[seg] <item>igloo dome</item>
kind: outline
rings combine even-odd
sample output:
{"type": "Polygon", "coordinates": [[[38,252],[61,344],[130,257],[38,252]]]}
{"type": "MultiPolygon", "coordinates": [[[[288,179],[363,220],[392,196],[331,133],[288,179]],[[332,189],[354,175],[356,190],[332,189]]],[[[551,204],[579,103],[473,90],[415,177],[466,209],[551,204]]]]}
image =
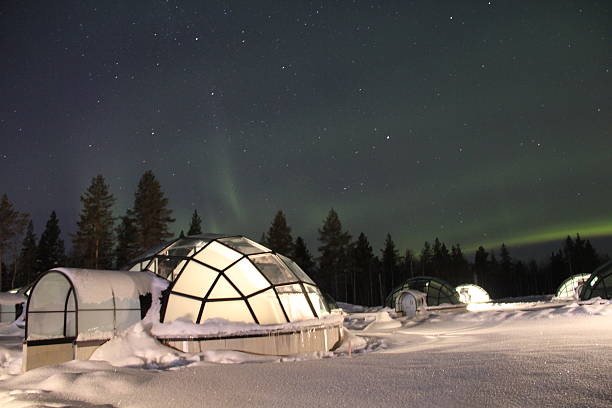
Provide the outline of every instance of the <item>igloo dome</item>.
{"type": "Polygon", "coordinates": [[[311,278],[292,260],[265,247],[243,236],[233,236],[209,234],[181,237],[143,255],[128,267],[133,271],[149,270],[171,282],[168,299],[163,305],[160,318],[163,323],[179,319],[188,320],[195,323],[202,323],[208,319],[221,318],[236,322],[254,323],[263,325],[278,324],[323,317],[329,314],[329,308],[320,290],[311,278]]]}

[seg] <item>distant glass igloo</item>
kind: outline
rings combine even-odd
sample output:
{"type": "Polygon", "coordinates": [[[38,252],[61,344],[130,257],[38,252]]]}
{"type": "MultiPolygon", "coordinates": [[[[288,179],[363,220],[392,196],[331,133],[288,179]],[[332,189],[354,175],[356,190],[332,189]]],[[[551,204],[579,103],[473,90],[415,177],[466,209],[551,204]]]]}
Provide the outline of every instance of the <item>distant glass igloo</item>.
{"type": "Polygon", "coordinates": [[[491,300],[489,295],[486,290],[479,286],[474,284],[463,284],[456,287],[456,290],[459,295],[460,301],[467,304],[472,303],[485,303],[491,300]]]}
{"type": "Polygon", "coordinates": [[[558,288],[555,295],[556,298],[572,298],[576,296],[578,290],[578,295],[581,289],[581,286],[588,280],[591,274],[579,274],[573,275],[564,280],[558,288]]]}
{"type": "Polygon", "coordinates": [[[605,299],[612,299],[612,260],[596,269],[591,275],[589,279],[584,284],[580,296],[580,300],[585,300],[598,297],[605,299]]]}
{"type": "Polygon", "coordinates": [[[149,270],[171,281],[169,297],[162,307],[161,322],[167,322],[181,318],[196,323],[202,323],[207,319],[222,318],[230,321],[263,324],[278,324],[322,317],[329,314],[329,309],[321,292],[309,276],[292,260],[242,236],[204,234],[195,236],[181,237],[147,253],[130,265],[129,269],[133,271],[149,270]]]}
{"type": "Polygon", "coordinates": [[[451,307],[456,306],[465,306],[460,300],[455,288],[444,281],[438,278],[427,276],[418,276],[407,280],[401,285],[395,288],[387,298],[385,302],[386,306],[393,308],[395,307],[397,298],[404,290],[414,290],[427,294],[426,301],[428,307],[434,307],[443,305],[447,305],[451,307]]]}

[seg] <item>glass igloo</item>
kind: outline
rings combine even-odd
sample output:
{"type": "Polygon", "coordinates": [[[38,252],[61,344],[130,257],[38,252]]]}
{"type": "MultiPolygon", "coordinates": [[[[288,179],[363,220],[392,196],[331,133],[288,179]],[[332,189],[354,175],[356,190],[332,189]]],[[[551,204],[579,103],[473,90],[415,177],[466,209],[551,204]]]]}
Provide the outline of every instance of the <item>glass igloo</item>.
{"type": "Polygon", "coordinates": [[[454,288],[444,281],[438,278],[427,276],[419,276],[407,280],[401,285],[395,288],[387,298],[385,302],[386,306],[394,308],[396,303],[396,299],[399,294],[406,290],[414,290],[427,294],[426,300],[427,306],[456,305],[465,306],[460,300],[458,294],[454,288]]]}
{"type": "Polygon", "coordinates": [[[161,321],[166,322],[182,319],[201,324],[208,319],[221,318],[229,321],[262,324],[279,324],[322,317],[329,314],[329,309],[320,290],[308,275],[292,260],[265,247],[243,236],[233,236],[210,234],[181,237],[145,254],[128,268],[133,271],[149,270],[170,281],[169,296],[162,308],[161,321]]]}
{"type": "Polygon", "coordinates": [[[556,298],[572,298],[579,294],[582,285],[588,280],[591,274],[579,274],[573,275],[564,280],[558,288],[555,295],[556,298]]]}
{"type": "Polygon", "coordinates": [[[591,275],[589,279],[584,284],[580,296],[580,300],[587,300],[593,298],[599,297],[603,299],[612,299],[612,261],[610,261],[596,269],[591,275]]]}
{"type": "Polygon", "coordinates": [[[467,283],[469,284],[463,284],[456,287],[456,290],[459,295],[460,301],[467,304],[474,303],[485,303],[491,300],[489,295],[487,291],[483,288],[477,285],[467,283]]]}

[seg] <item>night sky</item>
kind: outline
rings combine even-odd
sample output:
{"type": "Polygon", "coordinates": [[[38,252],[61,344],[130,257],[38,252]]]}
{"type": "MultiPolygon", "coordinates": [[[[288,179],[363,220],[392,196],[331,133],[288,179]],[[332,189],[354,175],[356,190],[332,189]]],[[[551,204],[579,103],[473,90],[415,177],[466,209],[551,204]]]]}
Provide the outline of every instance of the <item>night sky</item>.
{"type": "MultiPolygon", "coordinates": [[[[5,192],[18,209],[31,214],[39,235],[52,209],[57,211],[66,242],[76,227],[81,195],[95,175],[103,174],[117,200],[115,214],[120,217],[131,204],[139,177],[150,168],[158,178],[177,219],[172,231],[187,230],[191,214],[196,208],[209,232],[243,233],[258,240],[278,209],[284,210],[294,234],[304,236],[315,253],[317,231],[331,206],[354,237],[364,231],[376,249],[381,247],[386,233],[390,232],[402,253],[407,246],[417,251],[433,237],[465,247],[538,244],[579,232],[587,238],[612,236],[612,28],[611,3],[604,1],[252,1],[6,1],[0,3],[0,191],[5,192]]],[[[612,253],[612,245],[597,248],[612,253]]]]}

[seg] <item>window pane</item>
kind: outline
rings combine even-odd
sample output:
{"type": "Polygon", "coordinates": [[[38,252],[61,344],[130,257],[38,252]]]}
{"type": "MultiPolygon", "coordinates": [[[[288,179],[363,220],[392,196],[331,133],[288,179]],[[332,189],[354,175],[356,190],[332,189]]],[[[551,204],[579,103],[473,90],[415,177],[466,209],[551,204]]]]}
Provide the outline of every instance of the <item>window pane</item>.
{"type": "Polygon", "coordinates": [[[246,258],[244,258],[238,262],[223,273],[236,285],[243,294],[247,295],[266,288],[270,286],[269,282],[264,278],[257,268],[255,268],[251,262],[246,258]]]}
{"type": "Polygon", "coordinates": [[[50,312],[45,313],[34,313],[28,314],[27,322],[28,332],[28,340],[46,339],[55,338],[60,338],[64,337],[63,333],[64,327],[64,312],[58,312],[54,313],[50,312]]]}
{"type": "Polygon", "coordinates": [[[255,242],[244,237],[234,237],[228,238],[219,239],[219,241],[242,253],[247,255],[252,254],[266,252],[271,252],[269,249],[255,242]]]}
{"type": "Polygon", "coordinates": [[[278,294],[282,304],[291,322],[299,320],[310,319],[314,317],[312,311],[300,286],[301,285],[287,285],[281,286],[275,288],[278,294]]]}
{"type": "Polygon", "coordinates": [[[180,239],[161,252],[161,254],[169,256],[191,256],[209,242],[209,240],[203,239],[192,239],[184,238],[180,239]]]}
{"type": "Polygon", "coordinates": [[[297,281],[298,280],[284,264],[280,261],[276,255],[270,254],[264,254],[262,255],[254,255],[249,257],[250,259],[265,276],[274,284],[278,284],[297,281]]]}
{"type": "Polygon", "coordinates": [[[311,286],[306,284],[304,286],[311,302],[319,318],[330,313],[328,309],[327,304],[324,297],[320,291],[317,287],[311,286]]]}
{"type": "Polygon", "coordinates": [[[123,330],[133,325],[141,320],[140,309],[136,310],[120,310],[116,311],[116,330],[123,330]]]}
{"type": "Polygon", "coordinates": [[[218,274],[219,273],[196,262],[189,262],[178,279],[176,281],[172,290],[175,291],[203,298],[208,292],[218,274]]]}
{"type": "Polygon", "coordinates": [[[173,280],[180,271],[180,270],[186,261],[180,258],[164,257],[157,258],[157,267],[155,273],[160,276],[169,280],[173,280]]]}
{"type": "Polygon", "coordinates": [[[165,315],[164,318],[164,322],[169,322],[180,318],[195,322],[197,318],[201,304],[201,301],[196,300],[177,295],[171,293],[169,297],[165,315]]]}
{"type": "Polygon", "coordinates": [[[84,310],[79,309],[78,316],[78,327],[79,333],[89,333],[102,332],[106,334],[114,332],[114,314],[112,309],[100,311],[84,310]]]}
{"type": "Polygon", "coordinates": [[[201,320],[203,322],[208,319],[215,318],[220,318],[235,322],[254,323],[251,313],[243,300],[236,300],[233,301],[206,302],[201,320]]]}
{"type": "Polygon", "coordinates": [[[298,278],[299,279],[304,282],[315,284],[309,276],[294,262],[290,259],[282,255],[278,254],[278,255],[281,259],[298,278]]]}
{"type": "Polygon", "coordinates": [[[64,275],[56,272],[52,272],[45,275],[36,285],[29,301],[30,301],[29,309],[32,311],[42,311],[46,310],[53,311],[64,311],[66,297],[71,287],[69,281],[64,275]]]}
{"type": "Polygon", "coordinates": [[[248,301],[256,316],[260,324],[281,324],[286,323],[286,319],[283,313],[278,300],[274,291],[271,289],[249,298],[248,301]]]}
{"type": "Polygon", "coordinates": [[[211,299],[215,299],[236,298],[241,297],[240,293],[237,292],[225,278],[221,276],[215,285],[211,293],[208,298],[211,299]]]}
{"type": "Polygon", "coordinates": [[[211,243],[194,257],[198,260],[219,270],[223,270],[224,269],[243,256],[235,251],[215,241],[211,243]]]}
{"type": "Polygon", "coordinates": [[[66,337],[75,337],[77,336],[76,331],[76,313],[74,312],[68,312],[66,315],[66,337]]]}

